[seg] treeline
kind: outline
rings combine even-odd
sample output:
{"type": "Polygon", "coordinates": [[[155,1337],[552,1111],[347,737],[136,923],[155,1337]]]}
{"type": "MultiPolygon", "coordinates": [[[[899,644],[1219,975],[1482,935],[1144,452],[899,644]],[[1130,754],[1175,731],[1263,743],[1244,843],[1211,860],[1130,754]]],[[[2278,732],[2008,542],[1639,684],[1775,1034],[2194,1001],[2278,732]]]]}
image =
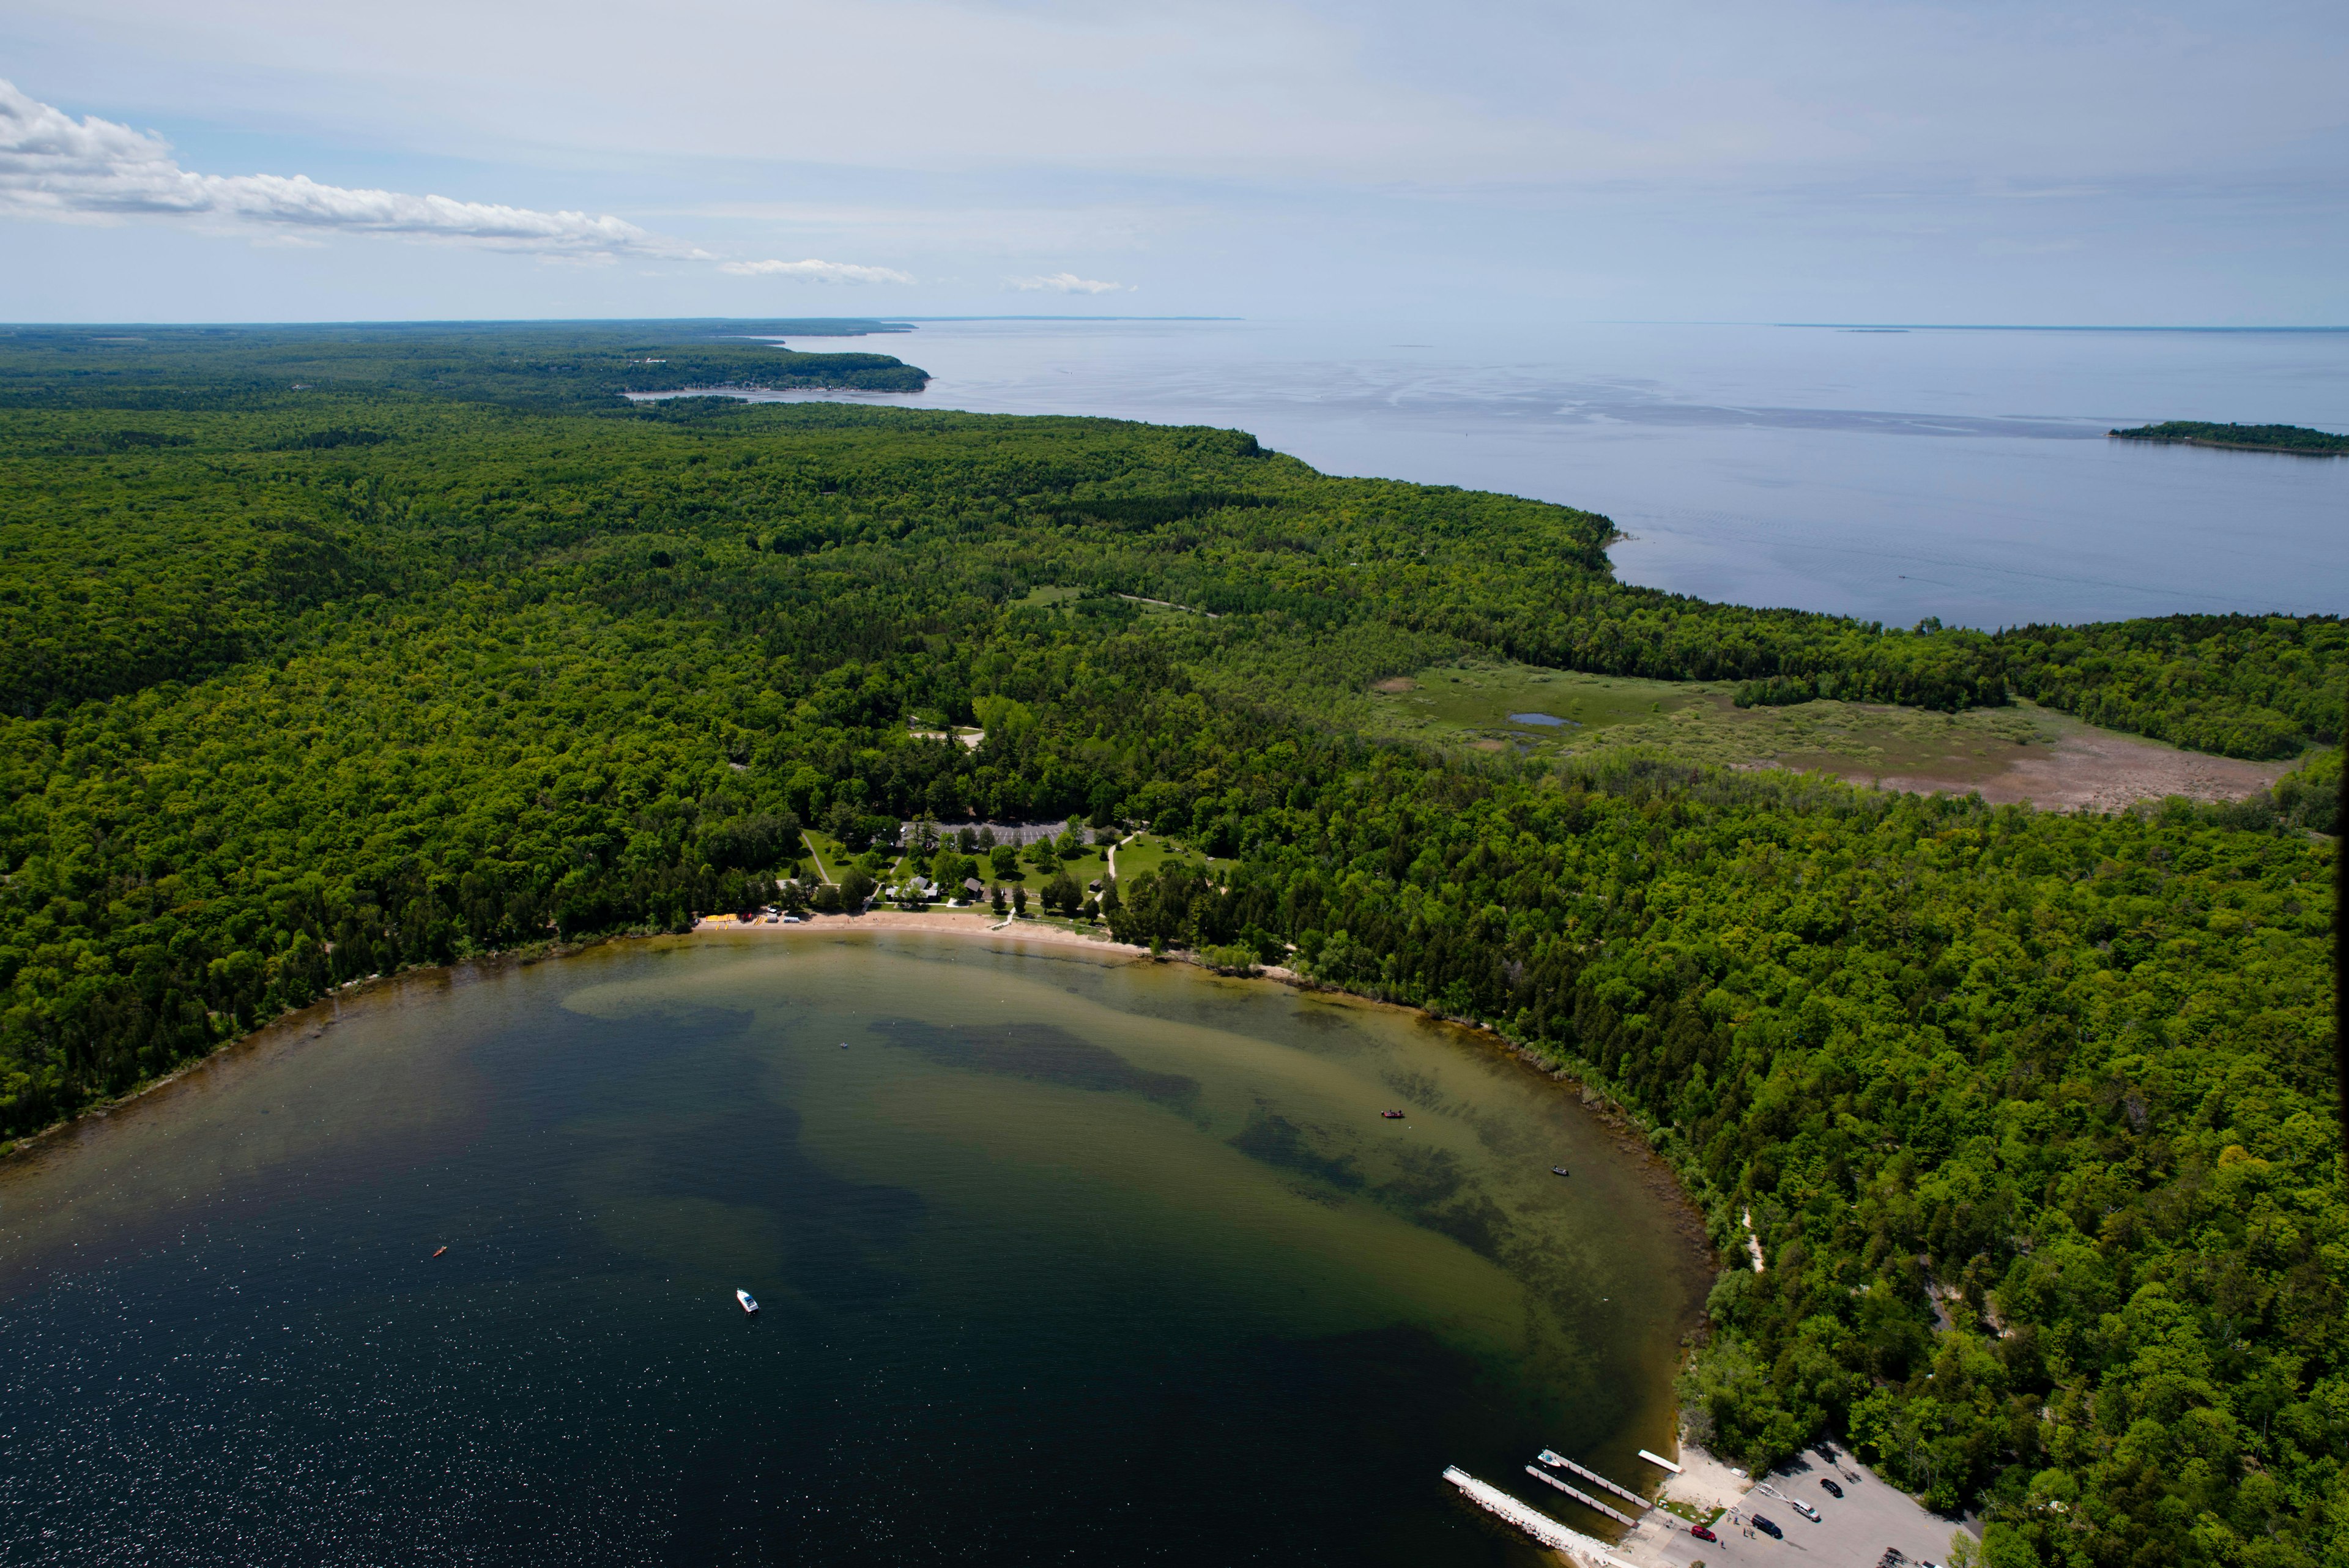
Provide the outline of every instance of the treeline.
{"type": "Polygon", "coordinates": [[[2027,627],[2002,633],[1998,639],[2019,693],[2096,723],[2223,755],[2255,758],[2290,757],[2309,739],[2337,743],[2344,732],[2344,702],[2349,696],[2349,629],[2336,618],[2180,615],[2075,628],[2027,627]]]}
{"type": "MultiPolygon", "coordinates": [[[[1465,649],[1632,672],[1753,680],[1756,701],[1834,693],[1963,705],[2008,690],[2219,749],[2295,744],[2340,733],[2338,622],[2219,618],[1981,635],[1718,606],[1619,587],[1605,572],[1606,519],[1506,497],[1319,476],[1234,432],[806,406],[534,411],[421,391],[422,351],[378,389],[291,402],[222,375],[205,408],[23,407],[0,423],[0,1137],[72,1113],[353,978],[564,937],[671,927],[761,896],[796,853],[795,826],[896,818],[1143,821],[1232,858],[1215,879],[1175,867],[1122,888],[1111,919],[1125,938],[1298,964],[1338,985],[1498,1026],[1618,1097],[1706,1202],[1726,1267],[1687,1403],[1723,1449],[1761,1463],[1837,1431],[1938,1504],[1983,1507],[2001,1563],[2321,1563],[2349,1518],[2349,1237],[2328,1129],[2328,958],[2332,757],[2249,804],[2078,818],[1627,762],[1567,775],[1367,743],[1341,721],[1363,681],[1465,649]],[[1734,1267],[1750,1207],[1771,1268],[1734,1267]],[[910,731],[983,722],[977,751],[910,731]]],[[[194,348],[158,362],[200,391],[194,348]]]]}
{"type": "MultiPolygon", "coordinates": [[[[928,374],[889,355],[858,352],[804,353],[756,341],[788,331],[804,337],[816,323],[672,321],[263,327],[16,327],[0,329],[0,408],[202,411],[312,405],[343,395],[479,401],[545,410],[606,408],[617,393],[740,385],[918,393],[928,374]]],[[[823,324],[888,330],[882,323],[823,324]]]]}
{"type": "Polygon", "coordinates": [[[2349,454],[2349,435],[2287,425],[2250,425],[2198,421],[2168,421],[2108,432],[2115,438],[2165,443],[2180,443],[2313,455],[2349,454]]]}

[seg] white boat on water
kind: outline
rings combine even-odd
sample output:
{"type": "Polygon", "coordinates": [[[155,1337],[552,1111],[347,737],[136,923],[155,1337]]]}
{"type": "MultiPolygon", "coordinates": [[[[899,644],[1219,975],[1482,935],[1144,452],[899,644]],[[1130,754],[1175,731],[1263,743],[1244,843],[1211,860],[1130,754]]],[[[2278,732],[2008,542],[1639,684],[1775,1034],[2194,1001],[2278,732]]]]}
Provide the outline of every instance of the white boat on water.
{"type": "Polygon", "coordinates": [[[746,1314],[754,1315],[760,1312],[760,1306],[754,1297],[746,1290],[738,1288],[734,1293],[742,1309],[746,1314]]]}

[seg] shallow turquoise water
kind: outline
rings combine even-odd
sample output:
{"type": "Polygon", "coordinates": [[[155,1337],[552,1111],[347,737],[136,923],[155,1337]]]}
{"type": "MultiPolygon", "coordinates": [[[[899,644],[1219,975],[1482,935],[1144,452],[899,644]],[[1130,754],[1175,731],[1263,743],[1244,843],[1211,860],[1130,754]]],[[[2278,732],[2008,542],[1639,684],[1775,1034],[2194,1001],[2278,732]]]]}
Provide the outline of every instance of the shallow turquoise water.
{"type": "Polygon", "coordinates": [[[1202,1562],[1478,1563],[1532,1560],[1526,1548],[1451,1499],[1437,1472],[1454,1462],[1506,1486],[1543,1446],[1640,1482],[1635,1449],[1669,1443],[1669,1376],[1706,1282],[1646,1161],[1620,1150],[1567,1093],[1470,1036],[1392,1012],[1078,952],[1012,953],[939,937],[761,933],[618,946],[554,963],[421,978],[274,1033],[0,1174],[0,1557],[6,1561],[1202,1562]],[[765,1305],[753,1322],[731,1300],[739,1284],[765,1305]]]}

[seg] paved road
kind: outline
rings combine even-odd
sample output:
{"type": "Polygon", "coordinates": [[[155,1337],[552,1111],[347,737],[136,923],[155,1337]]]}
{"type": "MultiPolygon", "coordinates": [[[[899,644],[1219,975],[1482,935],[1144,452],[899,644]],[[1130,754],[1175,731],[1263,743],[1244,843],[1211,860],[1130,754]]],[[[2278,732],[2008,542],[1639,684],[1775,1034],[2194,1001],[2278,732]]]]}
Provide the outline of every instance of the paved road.
{"type": "MultiPolygon", "coordinates": [[[[1711,1568],[1876,1568],[1887,1546],[1899,1548],[1912,1563],[1945,1563],[1955,1523],[1929,1512],[1896,1487],[1863,1471],[1848,1454],[1837,1448],[1826,1457],[1809,1451],[1764,1480],[1779,1491],[1811,1504],[1823,1517],[1816,1524],[1757,1489],[1746,1495],[1740,1511],[1760,1513],[1776,1522],[1786,1534],[1782,1542],[1757,1532],[1749,1540],[1725,1517],[1713,1527],[1722,1539],[1711,1544],[1690,1536],[1684,1524],[1674,1526],[1677,1533],[1661,1542],[1648,1535],[1637,1556],[1679,1567],[1700,1560],[1711,1568]],[[1817,1485],[1822,1476],[1837,1480],[1847,1494],[1839,1501],[1817,1485]]],[[[1651,1519],[1669,1520],[1660,1510],[1651,1519]]]]}

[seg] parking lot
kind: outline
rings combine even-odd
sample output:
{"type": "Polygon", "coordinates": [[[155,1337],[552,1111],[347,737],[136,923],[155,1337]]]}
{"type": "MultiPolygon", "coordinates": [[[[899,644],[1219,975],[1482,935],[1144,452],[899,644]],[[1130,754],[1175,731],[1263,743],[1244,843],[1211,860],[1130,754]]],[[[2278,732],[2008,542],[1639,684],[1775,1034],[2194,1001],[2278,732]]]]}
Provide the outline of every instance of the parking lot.
{"type": "Polygon", "coordinates": [[[1764,1479],[1766,1484],[1816,1509],[1823,1518],[1816,1524],[1756,1488],[1737,1502],[1741,1513],[1761,1513],[1785,1532],[1782,1542],[1758,1532],[1749,1540],[1727,1516],[1713,1526],[1721,1540],[1708,1543],[1689,1535],[1687,1525],[1661,1510],[1655,1511],[1616,1549],[1623,1555],[1655,1568],[1683,1568],[1700,1561],[1711,1568],[1770,1564],[1812,1568],[1876,1568],[1887,1547],[1897,1547],[1913,1563],[1946,1563],[1955,1523],[1930,1512],[1896,1487],[1866,1472],[1846,1450],[1834,1447],[1806,1452],[1764,1479]],[[1846,1492],[1839,1501],[1818,1485],[1822,1477],[1835,1480],[1846,1492]]]}

